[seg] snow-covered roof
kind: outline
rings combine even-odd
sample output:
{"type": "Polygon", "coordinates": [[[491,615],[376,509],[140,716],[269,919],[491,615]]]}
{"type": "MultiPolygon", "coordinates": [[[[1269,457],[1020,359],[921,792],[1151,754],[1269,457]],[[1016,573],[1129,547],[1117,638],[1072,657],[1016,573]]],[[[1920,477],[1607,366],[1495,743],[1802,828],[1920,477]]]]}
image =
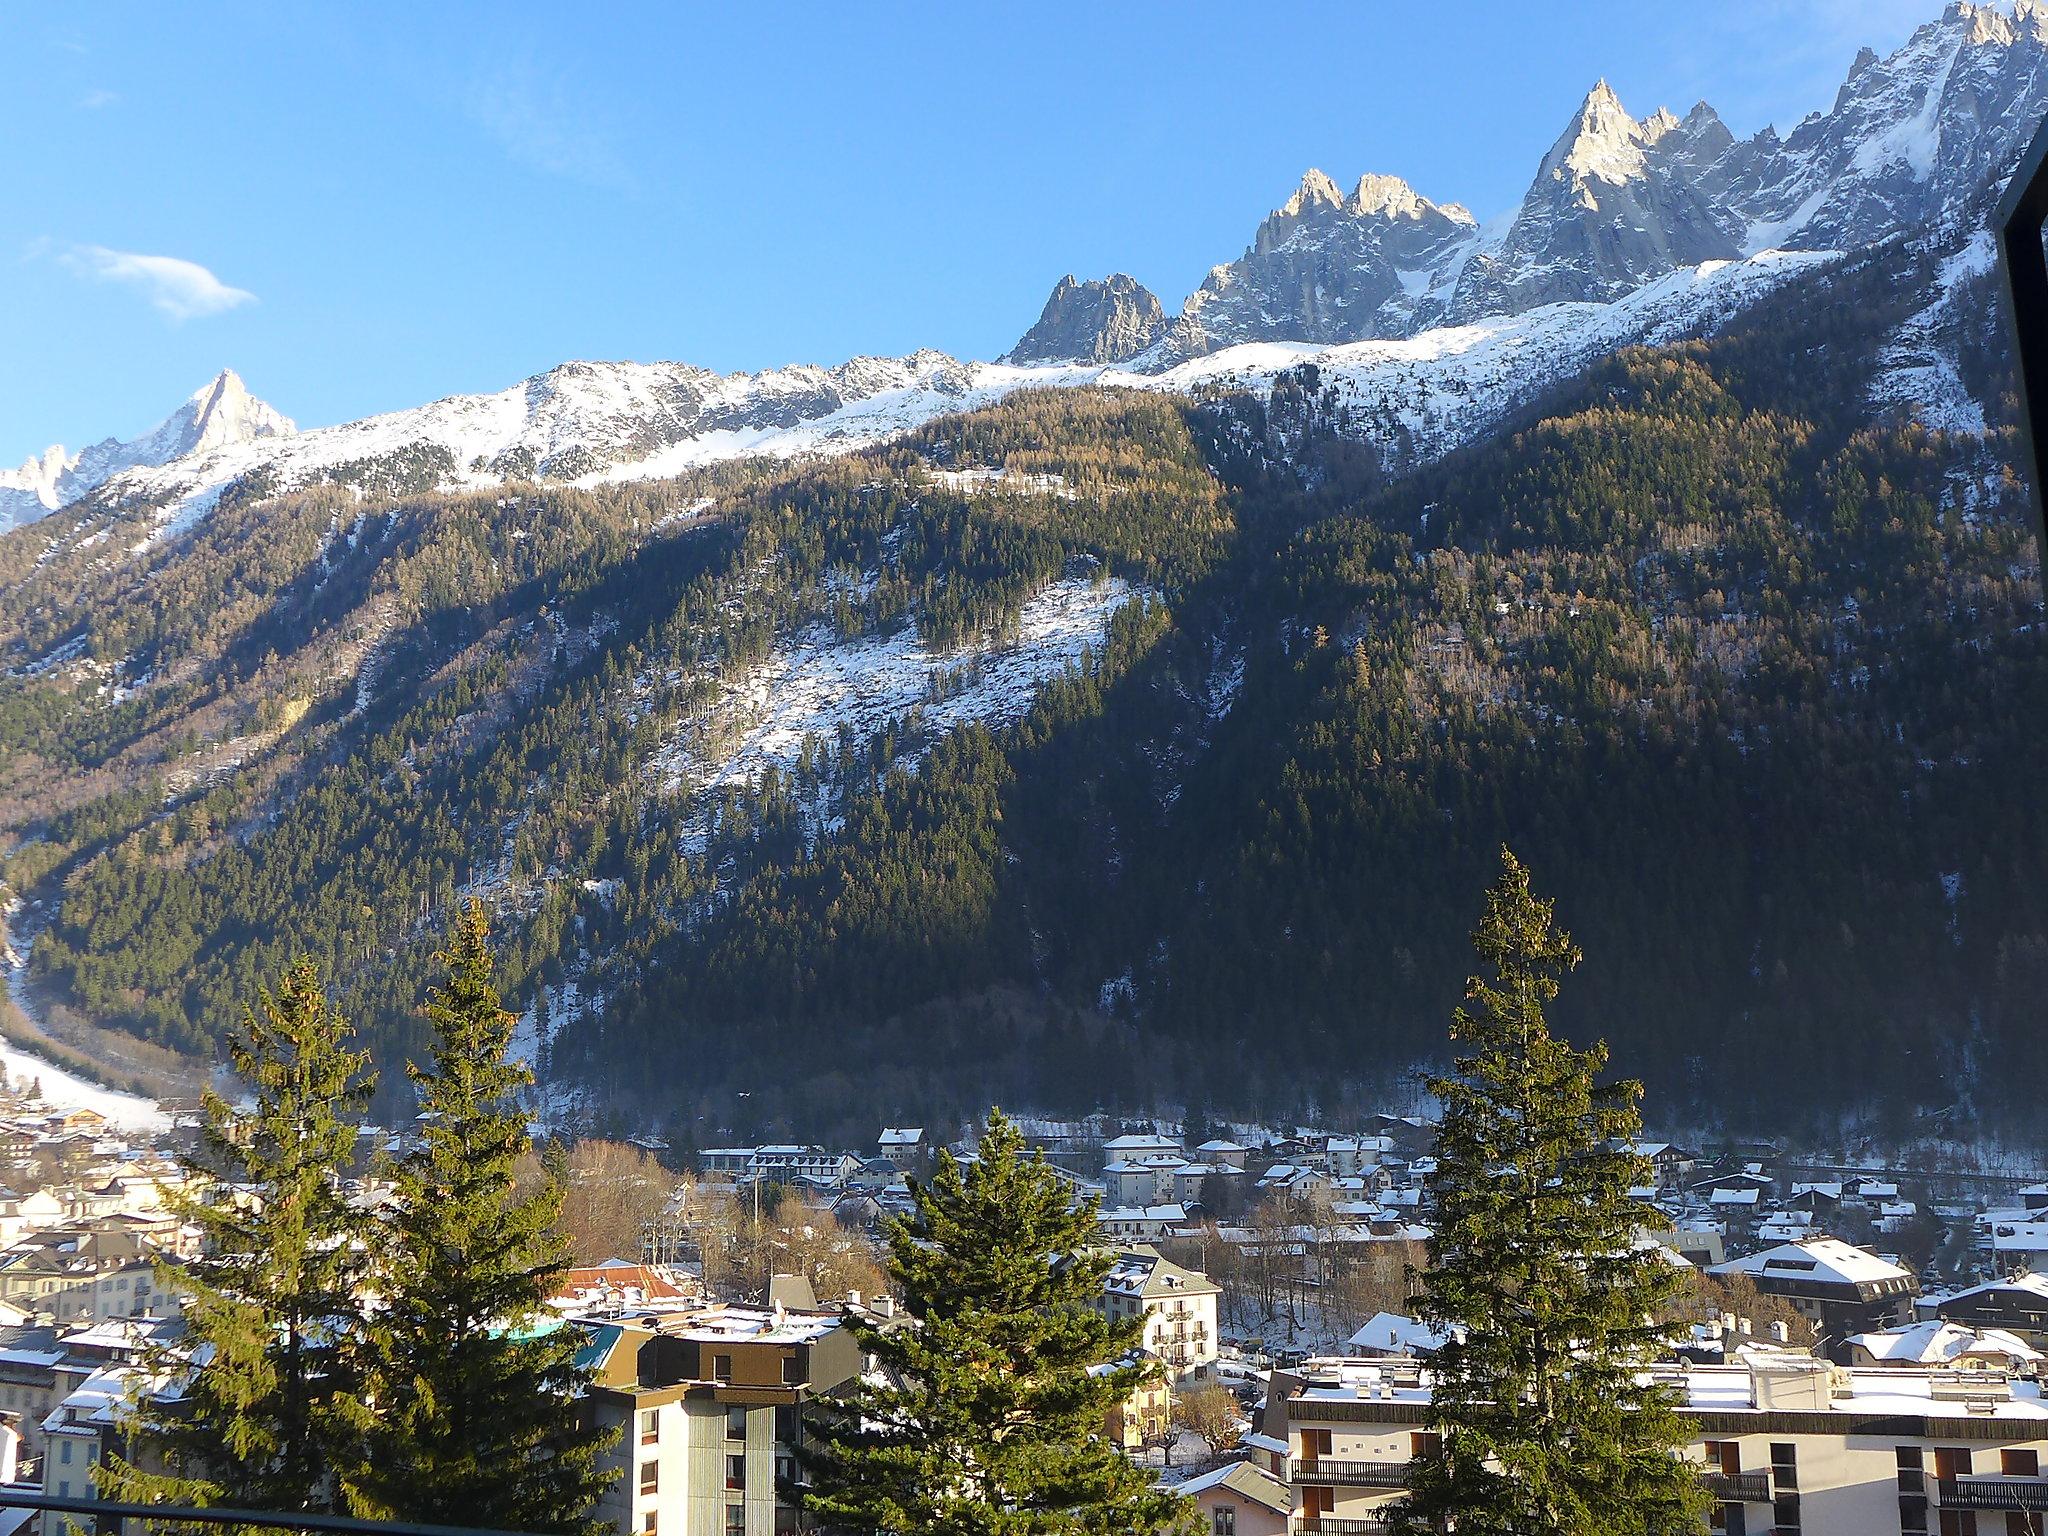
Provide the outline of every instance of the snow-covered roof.
{"type": "Polygon", "coordinates": [[[1994,1358],[2013,1363],[2039,1362],[2044,1356],[2011,1332],[1994,1328],[1976,1330],[1940,1321],[1925,1321],[1910,1326],[1856,1335],[1849,1341],[1874,1358],[1888,1363],[1941,1365],[1974,1358],[1994,1358]]]}
{"type": "Polygon", "coordinates": [[[2048,1221],[2000,1222],[1991,1228],[1992,1244],[1995,1251],[2009,1253],[2048,1253],[2048,1221]]]}
{"type": "Polygon", "coordinates": [[[1856,1286],[1912,1279],[1910,1272],[1880,1256],[1836,1238],[1824,1237],[1789,1242],[1709,1268],[1712,1274],[1740,1273],[1758,1278],[1769,1277],[1856,1286]]]}
{"type": "Polygon", "coordinates": [[[1968,1298],[1989,1297],[2002,1293],[2019,1292],[2048,1303],[2048,1273],[2026,1273],[2009,1278],[1990,1281],[1951,1294],[1940,1299],[1944,1306],[1968,1298]]]}
{"type": "Polygon", "coordinates": [[[905,1127],[899,1128],[883,1127],[878,1138],[878,1147],[905,1147],[919,1145],[925,1135],[922,1127],[905,1127]]]}
{"type": "Polygon", "coordinates": [[[1385,1353],[1398,1353],[1418,1356],[1432,1353],[1449,1340],[1445,1331],[1402,1314],[1378,1312],[1347,1340],[1352,1348],[1385,1353]]]}

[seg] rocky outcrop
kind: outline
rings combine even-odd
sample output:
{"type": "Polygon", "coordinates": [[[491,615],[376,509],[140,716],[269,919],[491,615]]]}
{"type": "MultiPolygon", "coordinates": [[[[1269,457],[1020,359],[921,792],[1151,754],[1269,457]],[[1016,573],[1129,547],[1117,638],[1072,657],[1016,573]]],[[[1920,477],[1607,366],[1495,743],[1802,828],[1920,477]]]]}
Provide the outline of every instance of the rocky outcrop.
{"type": "Polygon", "coordinates": [[[1078,281],[1071,273],[1060,280],[1048,298],[1038,321],[1000,361],[1018,365],[1037,365],[1062,362],[1107,363],[1124,361],[1152,347],[1165,331],[1167,320],[1158,298],[1133,278],[1120,273],[1103,280],[1078,281]]]}
{"type": "Polygon", "coordinates": [[[1456,271],[1476,232],[1472,216],[1459,205],[1436,205],[1395,176],[1366,175],[1348,197],[1321,171],[1311,170],[1291,198],[1263,221],[1250,247],[1237,261],[1216,267],[1186,304],[1173,332],[1172,355],[1183,358],[1247,341],[1285,339],[1329,344],[1412,333],[1436,320],[1456,271]]]}

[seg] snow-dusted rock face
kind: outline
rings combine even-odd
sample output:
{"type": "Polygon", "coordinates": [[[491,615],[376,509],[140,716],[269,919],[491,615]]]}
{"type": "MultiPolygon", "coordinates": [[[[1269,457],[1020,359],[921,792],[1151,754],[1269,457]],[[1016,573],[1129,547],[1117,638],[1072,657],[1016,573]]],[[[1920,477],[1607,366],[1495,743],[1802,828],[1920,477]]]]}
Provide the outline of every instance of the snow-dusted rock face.
{"type": "Polygon", "coordinates": [[[58,444],[14,470],[0,470],[0,530],[29,522],[88,493],[127,469],[164,466],[179,459],[292,435],[295,423],[251,394],[235,372],[224,370],[150,433],[127,443],[109,438],[70,455],[58,444]]]}
{"type": "Polygon", "coordinates": [[[2048,0],[2014,0],[2010,7],[1957,0],[1888,58],[1860,53],[1829,111],[1812,114],[1782,139],[1772,128],[1738,141],[1709,105],[1700,102],[1682,120],[1663,108],[1638,121],[1603,80],[1583,100],[1506,224],[1479,231],[1462,208],[1430,204],[1393,178],[1371,177],[1348,199],[1318,170],[1266,221],[1244,257],[1215,269],[1187,302],[1157,358],[1162,365],[1246,341],[1336,342],[1398,337],[1559,302],[1611,301],[1673,270],[1769,249],[1849,250],[1901,235],[1952,233],[1982,212],[2048,106],[2048,0]]]}
{"type": "Polygon", "coordinates": [[[1294,340],[1331,344],[1414,334],[1441,319],[1448,292],[1477,231],[1472,215],[1457,205],[1438,206],[1394,176],[1367,175],[1347,196],[1322,171],[1311,170],[1292,197],[1262,223],[1251,246],[1238,261],[1216,267],[1186,303],[1170,343],[1173,357],[1188,357],[1249,341],[1294,340]]]}
{"type": "Polygon", "coordinates": [[[1727,214],[1747,249],[1790,244],[1842,247],[1943,228],[1971,208],[1981,207],[2014,165],[2048,104],[2048,8],[2038,0],[2017,0],[2011,9],[1962,1],[1922,27],[1891,57],[1879,60],[1868,48],[1859,55],[1830,110],[1805,119],[1782,140],[1770,129],[1732,148],[1700,174],[1701,187],[1727,214]]]}
{"type": "Polygon", "coordinates": [[[1464,267],[1450,309],[1460,318],[1517,312],[1543,304],[1565,301],[1611,301],[1674,269],[1737,256],[1740,247],[1695,181],[1701,130],[1712,131],[1694,115],[1692,128],[1663,110],[1642,122],[1635,121],[1603,79],[1586,97],[1574,119],[1551,149],[1500,243],[1478,251],[1464,267]]]}
{"type": "Polygon", "coordinates": [[[1072,274],[1063,277],[1050,294],[1038,321],[1000,361],[1023,365],[1057,362],[1105,363],[1125,361],[1156,344],[1168,324],[1161,303],[1153,293],[1126,274],[1117,273],[1104,280],[1077,281],[1072,274]]]}

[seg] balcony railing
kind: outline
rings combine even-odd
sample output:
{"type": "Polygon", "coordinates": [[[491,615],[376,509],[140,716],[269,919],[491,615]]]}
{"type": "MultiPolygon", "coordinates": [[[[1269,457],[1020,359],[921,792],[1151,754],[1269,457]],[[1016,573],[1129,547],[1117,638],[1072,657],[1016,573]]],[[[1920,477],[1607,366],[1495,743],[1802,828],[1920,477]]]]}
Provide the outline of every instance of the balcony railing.
{"type": "Polygon", "coordinates": [[[1290,1462],[1292,1481],[1306,1483],[1391,1488],[1406,1487],[1412,1464],[1403,1462],[1375,1462],[1327,1460],[1306,1461],[1297,1458],[1290,1462]]]}
{"type": "Polygon", "coordinates": [[[1381,1536],[1390,1529],[1388,1518],[1384,1516],[1342,1517],[1327,1515],[1299,1516],[1292,1530],[1299,1536],[1381,1536]]]}
{"type": "Polygon", "coordinates": [[[2018,1478],[1964,1477],[1944,1481],[1939,1484],[1939,1504],[1944,1507],[1967,1510],[2048,1512],[2048,1478],[2018,1478]]]}
{"type": "Polygon", "coordinates": [[[1769,1503],[1772,1497],[1769,1474],[1761,1470],[1735,1473],[1713,1472],[1706,1474],[1705,1480],[1712,1495],[1719,1501],[1749,1503],[1769,1503]]]}

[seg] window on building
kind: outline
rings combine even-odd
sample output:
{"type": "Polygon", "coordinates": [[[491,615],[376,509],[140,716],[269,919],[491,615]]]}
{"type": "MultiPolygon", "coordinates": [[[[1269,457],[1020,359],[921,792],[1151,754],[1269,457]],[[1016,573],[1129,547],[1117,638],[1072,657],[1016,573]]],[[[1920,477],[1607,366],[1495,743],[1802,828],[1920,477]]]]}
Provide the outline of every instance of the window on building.
{"type": "Polygon", "coordinates": [[[2036,1477],[2040,1475],[2040,1464],[2039,1453],[2033,1449],[2008,1447],[2001,1450],[2000,1456],[2001,1474],[2010,1477],[2036,1477]]]}
{"type": "Polygon", "coordinates": [[[746,1456],[742,1454],[728,1454],[725,1459],[725,1485],[727,1490],[744,1492],[746,1484],[746,1456]]]}
{"type": "Polygon", "coordinates": [[[1896,1448],[1897,1482],[1900,1493],[1918,1495],[1924,1492],[1924,1458],[1922,1449],[1915,1445],[1901,1445],[1896,1448]]]}
{"type": "Polygon", "coordinates": [[[650,1408],[641,1411],[639,1417],[640,1443],[644,1445],[657,1444],[659,1437],[659,1419],[658,1410],[650,1408]]]}
{"type": "Polygon", "coordinates": [[[774,1416],[774,1439],[785,1445],[795,1446],[802,1443],[800,1417],[796,1405],[785,1404],[776,1406],[774,1416]]]}
{"type": "Polygon", "coordinates": [[[1789,1443],[1772,1443],[1770,1447],[1772,1480],[1775,1488],[1782,1490],[1797,1490],[1799,1486],[1796,1455],[1796,1445],[1789,1443]]]}
{"type": "Polygon", "coordinates": [[[729,1440],[745,1441],[747,1434],[747,1409],[743,1406],[728,1406],[725,1411],[725,1437],[729,1440]]]}
{"type": "Polygon", "coordinates": [[[713,1354],[713,1376],[715,1380],[722,1382],[730,1382],[732,1378],[732,1358],[730,1354],[713,1354]]]}
{"type": "Polygon", "coordinates": [[[642,1462],[640,1468],[639,1492],[644,1495],[655,1494],[658,1490],[659,1464],[658,1460],[650,1459],[642,1462]]]}
{"type": "Polygon", "coordinates": [[[2040,1512],[2009,1511],[2006,1515],[2006,1536],[2042,1536],[2045,1521],[2048,1517],[2040,1512]]]}
{"type": "Polygon", "coordinates": [[[1440,1433],[1424,1431],[1411,1433],[1411,1458],[1420,1461],[1436,1459],[1441,1453],[1442,1439],[1440,1433]]]}
{"type": "Polygon", "coordinates": [[[1780,1493],[1773,1500],[1774,1529],[1778,1536],[1799,1532],[1801,1528],[1800,1499],[1798,1493],[1780,1493]]]}
{"type": "Polygon", "coordinates": [[[658,1511],[650,1508],[644,1516],[642,1529],[646,1536],[656,1536],[658,1528],[658,1511]]]}
{"type": "Polygon", "coordinates": [[[1747,1536],[1747,1513],[1744,1505],[1739,1502],[1716,1502],[1712,1507],[1709,1518],[1710,1530],[1729,1536],[1747,1536]]]}
{"type": "Polygon", "coordinates": [[[1975,1511],[1942,1508],[1938,1510],[1940,1536],[1979,1536],[1979,1525],[1975,1511]]]}
{"type": "Polygon", "coordinates": [[[799,1385],[803,1379],[802,1361],[793,1353],[782,1358],[782,1380],[785,1385],[799,1385]]]}
{"type": "Polygon", "coordinates": [[[1236,1536],[1235,1507],[1227,1505],[1222,1505],[1212,1509],[1212,1536],[1236,1536]]]}
{"type": "Polygon", "coordinates": [[[1934,1452],[1935,1476],[1938,1482],[1949,1482],[1961,1477],[1970,1475],[1973,1469],[1973,1451],[1967,1447],[1937,1447],[1934,1452]]]}
{"type": "Polygon", "coordinates": [[[725,1510],[725,1536],[745,1536],[746,1530],[745,1508],[741,1502],[727,1503],[725,1510]]]}
{"type": "Polygon", "coordinates": [[[1927,1531],[1928,1502],[1923,1496],[1901,1496],[1899,1501],[1900,1517],[1900,1529],[1904,1536],[1923,1536],[1927,1531]]]}

